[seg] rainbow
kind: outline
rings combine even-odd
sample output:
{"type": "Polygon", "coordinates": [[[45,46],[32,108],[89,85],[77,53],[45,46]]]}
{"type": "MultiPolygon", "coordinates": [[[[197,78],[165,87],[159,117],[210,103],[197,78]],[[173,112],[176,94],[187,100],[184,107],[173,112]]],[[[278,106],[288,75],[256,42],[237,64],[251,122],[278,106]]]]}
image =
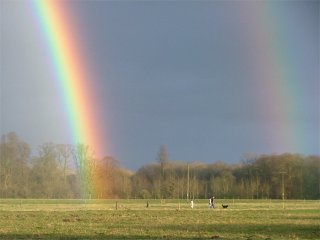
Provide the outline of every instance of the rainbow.
{"type": "MultiPolygon", "coordinates": [[[[299,54],[294,51],[295,46],[299,44],[293,34],[301,34],[299,32],[287,34],[288,28],[293,24],[281,16],[281,8],[286,7],[287,2],[263,1],[250,1],[236,2],[231,3],[237,6],[237,12],[240,16],[239,27],[243,33],[241,41],[249,51],[247,52],[244,60],[248,66],[248,78],[252,79],[252,98],[256,106],[252,111],[260,117],[261,121],[257,125],[264,139],[258,139],[267,145],[266,149],[273,149],[276,154],[284,151],[291,152],[312,152],[309,141],[303,141],[309,138],[310,131],[302,122],[303,106],[311,105],[302,97],[308,94],[303,87],[303,77],[300,73],[297,59],[299,54]]],[[[57,85],[60,90],[70,128],[70,133],[74,144],[83,143],[93,148],[96,154],[101,156],[106,153],[105,142],[101,133],[102,122],[97,106],[100,106],[95,98],[91,79],[94,75],[85,62],[85,57],[82,50],[81,39],[76,37],[82,35],[77,32],[80,28],[73,19],[71,13],[67,12],[66,1],[54,0],[33,0],[32,4],[38,23],[43,34],[50,59],[56,75],[57,85]]]]}
{"type": "Polygon", "coordinates": [[[60,90],[68,120],[73,141],[76,145],[77,143],[86,144],[92,148],[97,155],[105,154],[105,147],[99,132],[99,114],[95,106],[99,106],[94,99],[91,79],[91,75],[88,71],[79,39],[75,39],[77,26],[73,23],[69,12],[66,11],[63,5],[63,1],[51,0],[39,1],[32,1],[35,14],[46,42],[48,52],[54,71],[58,86],[60,90]]]}
{"type": "MultiPolygon", "coordinates": [[[[301,139],[308,139],[308,130],[299,120],[303,106],[307,105],[303,97],[309,93],[303,91],[303,78],[299,72],[299,67],[294,59],[299,58],[294,49],[297,44],[298,35],[295,37],[286,33],[290,28],[286,19],[282,17],[281,8],[287,7],[285,2],[261,1],[263,2],[249,1],[239,4],[239,12],[241,12],[242,24],[239,28],[245,30],[243,36],[243,42],[248,45],[245,47],[251,51],[247,53],[248,73],[254,81],[252,83],[253,88],[252,97],[256,104],[255,112],[261,114],[261,120],[265,122],[263,133],[267,140],[266,142],[268,149],[273,149],[275,153],[280,153],[284,151],[291,152],[313,152],[308,145],[308,141],[301,141],[301,139]]],[[[300,31],[295,31],[295,34],[300,34],[300,31]]]]}
{"type": "Polygon", "coordinates": [[[87,146],[83,149],[81,149],[82,159],[77,159],[77,163],[80,173],[82,193],[82,197],[87,197],[92,194],[95,186],[95,180],[92,179],[92,170],[89,166],[94,164],[94,157],[102,157],[106,154],[105,143],[101,131],[102,122],[100,120],[99,112],[97,108],[98,104],[94,96],[94,91],[92,81],[93,74],[88,70],[80,39],[76,39],[78,26],[73,21],[71,13],[66,11],[65,2],[57,0],[48,0],[44,1],[38,0],[33,0],[31,5],[37,22],[39,26],[45,42],[49,58],[52,65],[57,83],[57,88],[59,89],[67,117],[72,140],[72,144],[79,146],[87,146]],[[83,154],[88,154],[88,146],[90,149],[91,158],[83,157],[83,154]]]}

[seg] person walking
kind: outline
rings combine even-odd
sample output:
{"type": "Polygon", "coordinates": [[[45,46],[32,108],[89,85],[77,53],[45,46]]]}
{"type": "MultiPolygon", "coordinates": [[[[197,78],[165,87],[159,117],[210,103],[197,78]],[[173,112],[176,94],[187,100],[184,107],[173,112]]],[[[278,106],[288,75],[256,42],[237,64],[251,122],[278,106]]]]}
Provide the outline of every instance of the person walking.
{"type": "Polygon", "coordinates": [[[215,197],[213,195],[210,200],[211,200],[211,208],[215,208],[215,202],[214,201],[215,197]]]}

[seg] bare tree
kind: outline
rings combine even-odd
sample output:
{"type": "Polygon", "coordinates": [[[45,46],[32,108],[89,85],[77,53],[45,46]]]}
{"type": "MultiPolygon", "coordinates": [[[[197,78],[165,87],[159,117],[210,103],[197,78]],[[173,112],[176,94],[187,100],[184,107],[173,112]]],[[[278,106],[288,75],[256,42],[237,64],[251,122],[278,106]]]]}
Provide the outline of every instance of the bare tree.
{"type": "Polygon", "coordinates": [[[92,185],[96,163],[93,156],[93,152],[90,149],[88,145],[81,144],[77,144],[73,149],[72,154],[76,164],[79,182],[80,186],[80,190],[81,198],[91,198],[93,193],[92,185]]]}
{"type": "Polygon", "coordinates": [[[66,178],[68,166],[70,159],[70,158],[72,154],[72,147],[71,145],[63,144],[59,144],[56,146],[57,150],[58,159],[61,169],[62,167],[63,173],[64,184],[66,184],[66,178]]]}

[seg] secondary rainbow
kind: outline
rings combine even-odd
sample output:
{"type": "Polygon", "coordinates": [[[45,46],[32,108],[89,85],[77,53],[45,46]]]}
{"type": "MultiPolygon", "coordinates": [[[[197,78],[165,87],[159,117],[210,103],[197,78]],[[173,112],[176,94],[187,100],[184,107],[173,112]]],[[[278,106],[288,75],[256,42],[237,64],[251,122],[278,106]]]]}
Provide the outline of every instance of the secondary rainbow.
{"type": "Polygon", "coordinates": [[[296,54],[295,48],[298,37],[299,31],[291,32],[288,35],[289,27],[288,19],[282,16],[281,8],[287,7],[284,2],[280,3],[264,1],[265,2],[254,2],[249,1],[241,4],[242,16],[244,20],[240,28],[245,30],[243,36],[247,45],[247,49],[250,49],[246,57],[250,67],[248,71],[254,81],[252,84],[256,91],[252,93],[253,100],[256,101],[256,112],[263,113],[261,117],[265,123],[263,133],[267,139],[266,143],[269,149],[273,149],[275,153],[280,153],[284,151],[293,152],[302,152],[309,149],[308,142],[300,139],[308,139],[306,135],[307,131],[302,123],[297,122],[302,111],[303,107],[299,107],[307,104],[303,98],[307,93],[303,92],[302,77],[299,71],[300,67],[293,60],[299,58],[296,54]]]}

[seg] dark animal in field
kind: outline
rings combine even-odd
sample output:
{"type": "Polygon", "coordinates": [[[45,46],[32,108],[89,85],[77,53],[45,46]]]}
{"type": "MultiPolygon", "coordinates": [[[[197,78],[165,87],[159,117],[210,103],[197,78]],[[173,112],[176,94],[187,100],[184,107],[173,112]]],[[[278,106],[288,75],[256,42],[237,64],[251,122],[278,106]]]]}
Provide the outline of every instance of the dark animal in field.
{"type": "Polygon", "coordinates": [[[226,205],[222,204],[223,209],[224,208],[228,208],[228,205],[226,205]]]}

